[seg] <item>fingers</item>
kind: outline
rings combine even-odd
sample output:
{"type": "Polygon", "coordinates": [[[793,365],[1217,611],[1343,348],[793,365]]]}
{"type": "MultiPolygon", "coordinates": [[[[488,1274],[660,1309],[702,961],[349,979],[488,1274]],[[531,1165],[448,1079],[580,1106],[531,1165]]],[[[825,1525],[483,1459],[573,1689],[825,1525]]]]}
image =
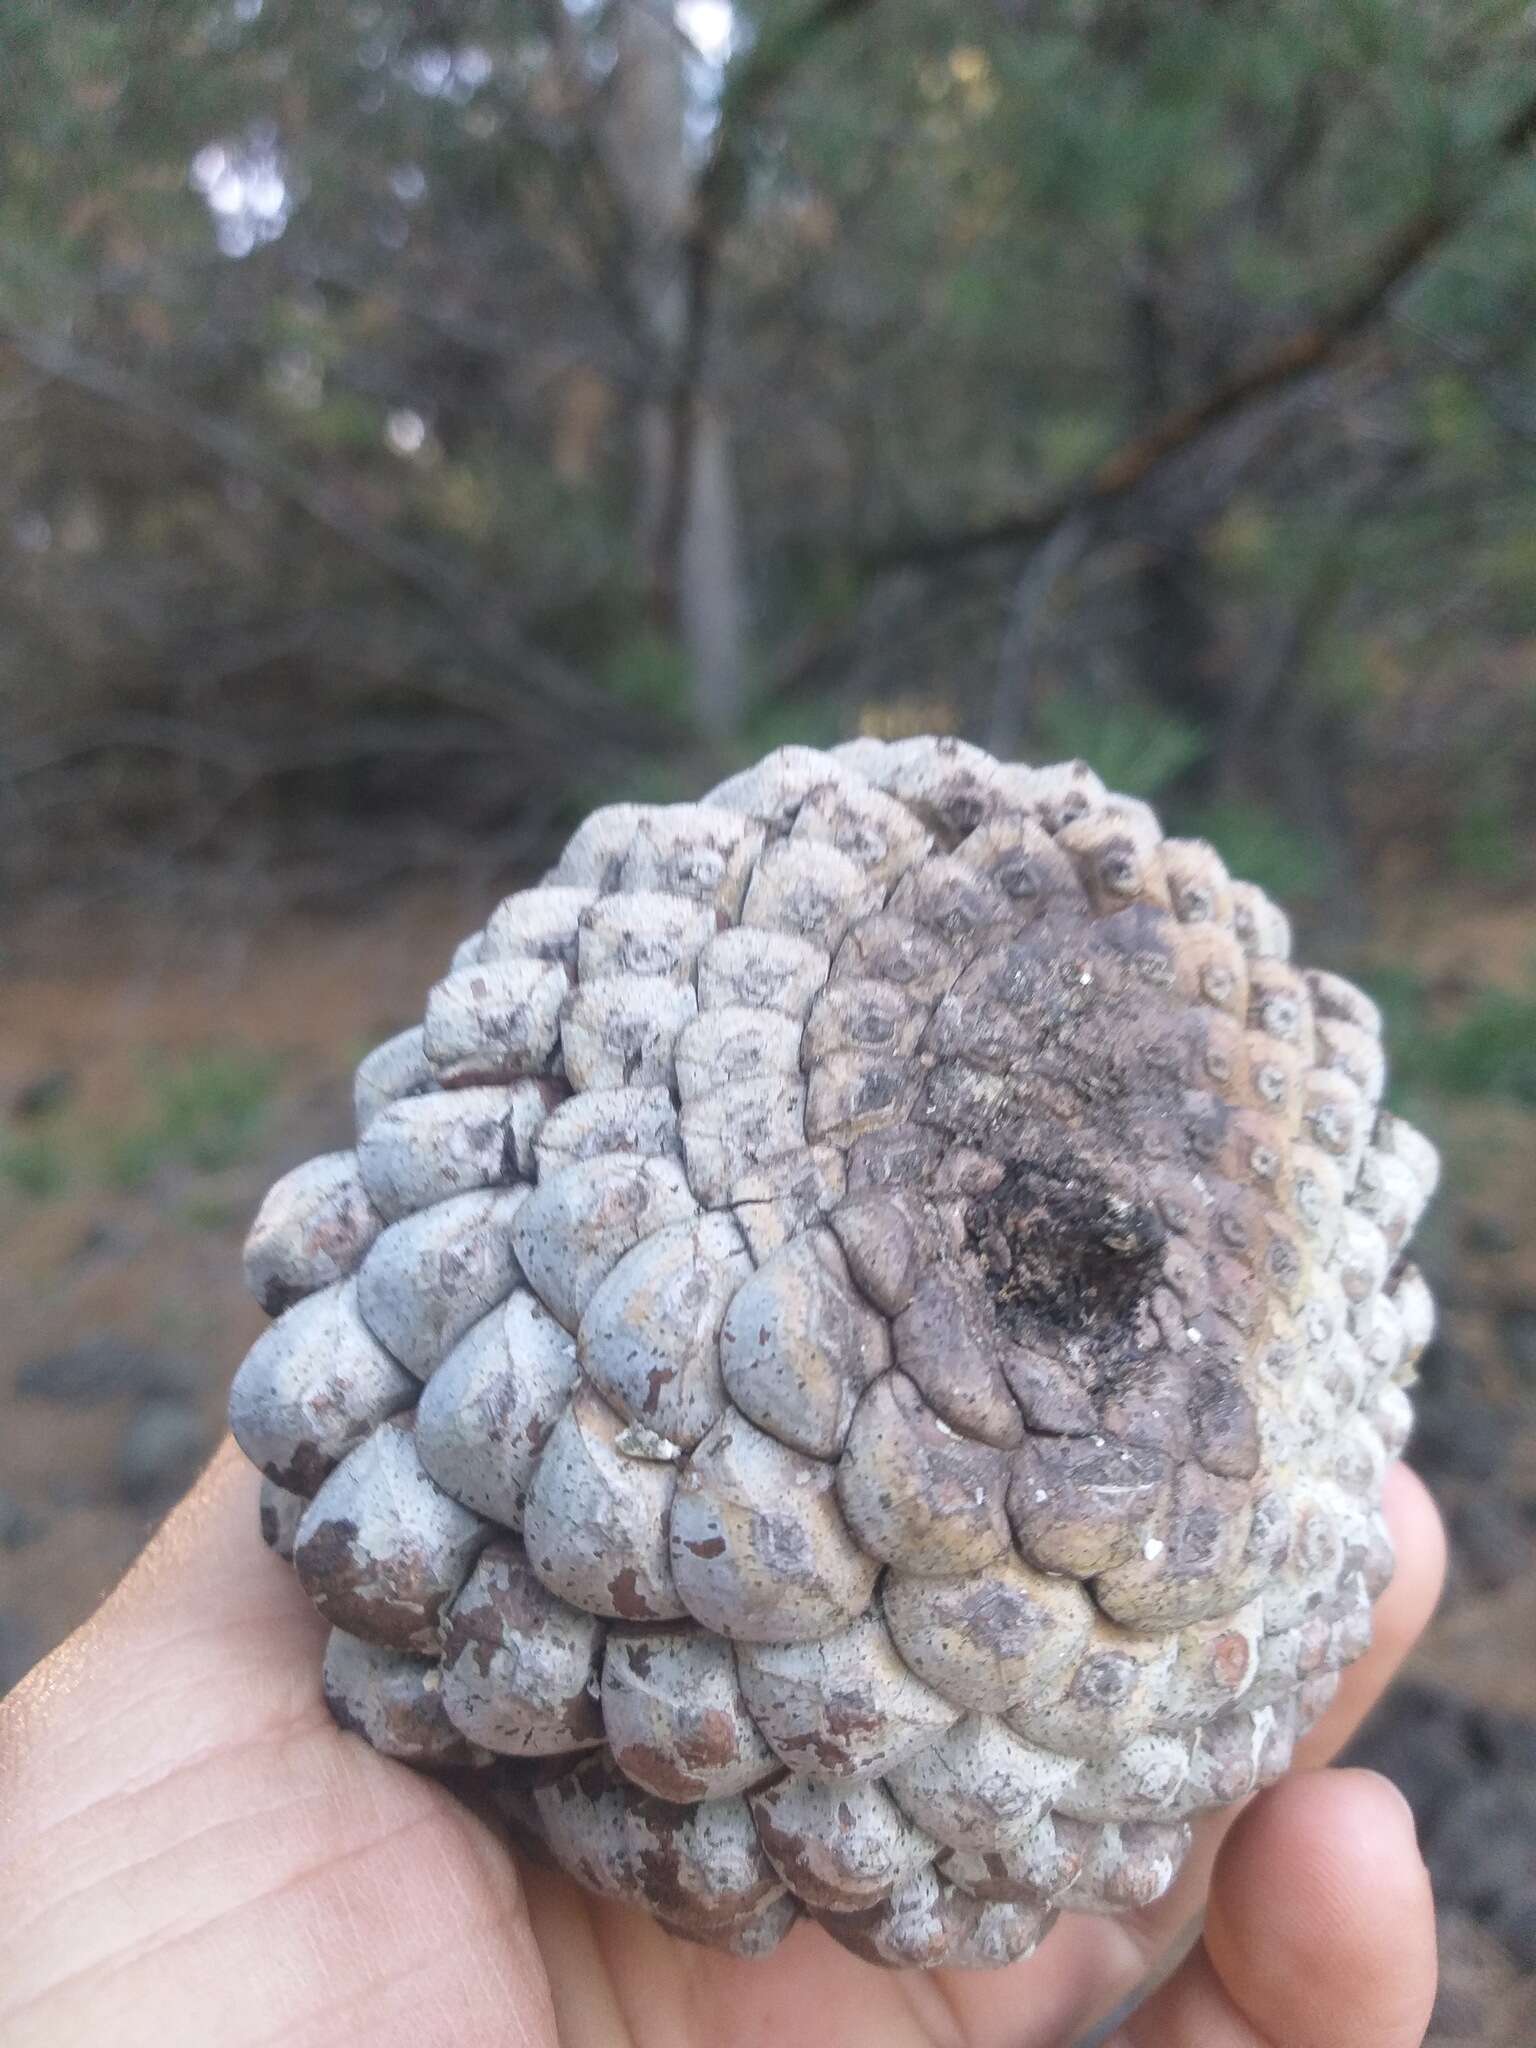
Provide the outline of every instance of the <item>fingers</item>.
{"type": "Polygon", "coordinates": [[[174,1723],[154,1732],[181,1741],[222,1739],[293,1714],[319,1694],[315,1676],[325,1629],[282,1565],[262,1546],[257,1529],[258,1478],[227,1440],[189,1495],[171,1515],[99,1611],[24,1681],[0,1708],[0,1740],[22,1740],[38,1715],[52,1717],[81,1691],[95,1693],[91,1713],[125,1711],[147,1692],[167,1701],[181,1688],[174,1723]]]}
{"type": "MultiPolygon", "coordinates": [[[[1178,1883],[1164,1899],[1144,1911],[1118,1918],[1066,1914],[1034,1958],[1018,1970],[948,1979],[945,1989],[969,2042],[1019,2048],[1046,2040],[1074,2040],[1108,2013],[1175,1950],[1199,1915],[1223,1841],[1236,1816],[1218,1812],[1197,1823],[1195,1845],[1178,1883]]],[[[1310,1740],[1313,1763],[1333,1753],[1378,1698],[1432,1612],[1443,1572],[1444,1544],[1437,1514],[1419,1482],[1405,1470],[1391,1472],[1383,1503],[1399,1560],[1393,1584],[1377,1607],[1374,1648],[1347,1677],[1327,1722],[1310,1740]]],[[[1137,2048],[1172,2048],[1158,2036],[1142,2037],[1137,2048]]]]}
{"type": "Polygon", "coordinates": [[[1434,1999],[1436,1969],[1433,1904],[1407,1804],[1388,1782],[1369,1772],[1341,1771],[1297,1776],[1255,1801],[1231,1830],[1218,1858],[1203,1942],[1129,2024],[1115,2048],[1420,2048],[1434,1999]]]}
{"type": "Polygon", "coordinates": [[[227,2048],[281,2041],[295,2048],[431,2048],[467,2040],[552,2048],[556,2030],[514,1873],[498,1844],[435,1784],[337,1733],[320,1696],[321,1621],[256,1533],[256,1476],[228,1446],[103,1608],[0,1709],[0,2037],[17,2048],[109,2039],[123,2048],[162,2048],[214,2039],[227,2048]]]}
{"type": "MultiPolygon", "coordinates": [[[[1397,1464],[1387,1474],[1383,1504],[1398,1560],[1392,1583],[1375,1606],[1371,1648],[1345,1673],[1334,1705],[1298,1748],[1297,1767],[1307,1771],[1330,1761],[1347,1744],[1374,1707],[1428,1623],[1442,1590],[1446,1557],[1444,1530],[1437,1509],[1420,1480],[1407,1468],[1397,1464]]],[[[1198,1911],[1200,1899],[1219,1885],[1229,1837],[1234,1840],[1248,1816],[1213,1815],[1197,1829],[1196,1845],[1174,1890],[1154,1907],[1122,1924],[1145,1966],[1174,1942],[1198,1911]]],[[[1177,1981],[1186,1985],[1210,1965],[1203,1945],[1195,1947],[1177,1981]]],[[[1264,1811],[1296,1785],[1334,1781],[1299,1778],[1281,1786],[1254,1805],[1264,1811]]],[[[1224,2048],[1224,2037],[1215,2035],[1212,2048],[1224,2048]]],[[[1282,2048],[1293,2048],[1288,2038],[1281,2036],[1282,2048]]],[[[1196,2035],[1200,2048],[1206,2048],[1205,2037],[1196,2035]]]]}
{"type": "Polygon", "coordinates": [[[48,1825],[61,1809],[78,1809],[181,1768],[188,1757],[237,1752],[286,1730],[296,1743],[301,1732],[328,1728],[317,1684],[323,1625],[260,1540],[256,1523],[257,1477],[228,1443],[98,1612],[34,1670],[0,1706],[0,1758],[17,1798],[11,1815],[48,1825]]]}

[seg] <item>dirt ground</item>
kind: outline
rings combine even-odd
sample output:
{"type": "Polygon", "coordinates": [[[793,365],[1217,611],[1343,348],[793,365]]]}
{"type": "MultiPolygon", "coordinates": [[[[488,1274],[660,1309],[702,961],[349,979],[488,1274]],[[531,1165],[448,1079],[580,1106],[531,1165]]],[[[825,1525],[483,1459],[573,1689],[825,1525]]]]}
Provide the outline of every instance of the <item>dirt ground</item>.
{"type": "MultiPolygon", "coordinates": [[[[422,997],[473,916],[445,898],[414,895],[373,920],[285,920],[279,928],[230,934],[82,924],[65,957],[11,971],[0,1027],[0,1101],[11,1110],[0,1168],[0,1606],[0,1683],[65,1635],[111,1585],[218,1436],[230,1373],[264,1321],[240,1282],[240,1243],[269,1181],[301,1159],[350,1141],[350,1073],[362,1051],[419,1016],[422,997]]],[[[16,951],[25,959],[43,950],[25,937],[16,951]]]]}
{"type": "MultiPolygon", "coordinates": [[[[364,1049],[418,1017],[423,994],[486,904],[415,891],[367,917],[282,920],[228,931],[81,915],[62,929],[17,934],[0,964],[0,1452],[0,1691],[88,1614],[195,1471],[220,1432],[227,1379],[263,1321],[241,1287],[239,1249],[248,1219],[268,1182],[299,1159],[348,1141],[350,1071],[364,1049]]],[[[1450,1593],[1370,1759],[1396,1772],[1419,1808],[1442,1893],[1446,1986],[1435,2041],[1530,2048],[1536,2024],[1536,1846],[1513,1843],[1508,1876],[1479,1869],[1477,1847],[1435,1860],[1436,1832],[1461,1842],[1468,1802],[1505,1769],[1536,1786],[1536,1474],[1536,1117],[1482,1104],[1444,1112],[1448,1173],[1427,1253],[1445,1300],[1444,1334],[1427,1371],[1416,1457],[1445,1504],[1459,1551],[1450,1593]]],[[[1529,956],[1529,913],[1506,931],[1425,900],[1396,915],[1383,943],[1427,973],[1486,975],[1488,962],[1529,956]]]]}

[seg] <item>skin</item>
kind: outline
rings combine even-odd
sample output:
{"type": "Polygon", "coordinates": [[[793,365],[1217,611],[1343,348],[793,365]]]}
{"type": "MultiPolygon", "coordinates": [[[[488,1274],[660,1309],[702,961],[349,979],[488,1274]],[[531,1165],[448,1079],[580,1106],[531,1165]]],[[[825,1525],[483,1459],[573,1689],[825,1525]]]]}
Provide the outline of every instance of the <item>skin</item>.
{"type": "Polygon", "coordinates": [[[318,1693],[322,1628],[285,1568],[258,1544],[253,1475],[228,1446],[103,1608],[0,1707],[0,2038],[8,2048],[206,2048],[465,2048],[768,2048],[805,2039],[833,2048],[1066,2048],[1172,1957],[1203,1907],[1204,1933],[1157,1992],[1114,2037],[1114,2048],[1418,2048],[1434,1996],[1434,1927],[1429,1888],[1405,1802],[1371,1773],[1320,1769],[1358,1725],[1425,1624],[1439,1589],[1444,1554],[1436,1513],[1411,1473],[1394,1469],[1387,1492],[1400,1569],[1377,1611],[1377,1639],[1306,1746],[1305,1768],[1206,1831],[1174,1895],[1129,1920],[1065,1917],[1029,1961],[996,1973],[892,1974],[863,1964],[803,1923],[769,1961],[743,1962],[673,1940],[632,1910],[596,1903],[550,1872],[523,1867],[446,1792],[335,1730],[318,1693]]]}

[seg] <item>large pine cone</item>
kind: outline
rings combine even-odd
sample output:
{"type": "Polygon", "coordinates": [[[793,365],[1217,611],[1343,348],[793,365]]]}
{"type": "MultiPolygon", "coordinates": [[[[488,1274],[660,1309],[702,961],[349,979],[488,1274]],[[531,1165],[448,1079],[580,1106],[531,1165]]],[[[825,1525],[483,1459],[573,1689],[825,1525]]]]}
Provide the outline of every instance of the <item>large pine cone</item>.
{"type": "Polygon", "coordinates": [[[235,1435],[268,1479],[263,1523],[333,1627],[324,1680],[335,1716],[387,1754],[430,1767],[479,1766],[490,1806],[587,1888],[646,1907],[680,1934],[758,1954],[806,1911],[862,1955],[897,1965],[1003,1964],[1029,1951],[1057,1911],[1140,1906],[1169,1885],[1188,1842],[1187,1818],[1274,1779],[1370,1633],[1370,1606],[1392,1571],[1379,1487],[1411,1421],[1404,1386],[1430,1330],[1431,1300],[1402,1249],[1436,1177],[1429,1144],[1377,1105],[1384,1074],[1377,1011],[1348,983],[1290,966],[1285,917],[1202,844],[1165,839],[1146,805],[1108,794],[1085,767],[1011,768],[950,739],[778,752],[697,804],[597,811],[541,885],[506,899],[429,995],[424,1025],[371,1053],[357,1074],[358,1146],[292,1172],[267,1198],[247,1248],[250,1282],[277,1320],[242,1365],[231,1400],[235,1435]]]}

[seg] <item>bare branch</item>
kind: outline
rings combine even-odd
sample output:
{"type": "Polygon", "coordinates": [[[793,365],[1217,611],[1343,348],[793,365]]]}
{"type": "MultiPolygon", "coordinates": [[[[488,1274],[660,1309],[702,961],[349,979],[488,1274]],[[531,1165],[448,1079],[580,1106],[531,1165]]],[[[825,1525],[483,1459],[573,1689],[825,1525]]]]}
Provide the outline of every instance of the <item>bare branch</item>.
{"type": "MultiPolygon", "coordinates": [[[[363,558],[449,616],[457,640],[516,678],[523,697],[522,712],[534,706],[552,730],[567,730],[573,713],[594,719],[588,743],[600,752],[621,741],[657,746],[654,720],[639,722],[588,679],[530,641],[500,601],[431,552],[367,520],[349,500],[236,423],[208,413],[143,376],[87,354],[59,336],[35,333],[0,317],[0,341],[26,364],[173,434],[232,469],[250,477],[341,540],[363,558]]],[[[676,735],[660,735],[664,746],[676,735]]]]}
{"type": "Polygon", "coordinates": [[[1044,616],[1059,582],[1076,564],[1090,540],[1091,523],[1079,515],[1063,523],[1029,557],[1015,587],[1002,636],[986,745],[1002,759],[1015,756],[1023,739],[1029,687],[1044,616]]]}
{"type": "Polygon", "coordinates": [[[517,751],[512,735],[497,736],[480,721],[417,723],[376,718],[350,721],[336,731],[297,743],[276,744],[196,721],[145,713],[126,714],[86,720],[63,730],[11,745],[0,769],[0,780],[10,782],[67,768],[93,756],[129,752],[158,753],[223,769],[252,783],[281,775],[383,758],[418,756],[432,760],[456,752],[478,758],[500,750],[517,751]]]}
{"type": "Polygon", "coordinates": [[[1073,483],[987,525],[950,533],[891,540],[872,551],[864,566],[874,571],[902,564],[934,565],[983,551],[1037,544],[1074,515],[1107,507],[1126,496],[1166,462],[1256,402],[1364,352],[1374,326],[1394,296],[1442,247],[1481,202],[1495,177],[1536,140],[1536,95],[1530,96],[1507,120],[1480,161],[1481,176],[1467,176],[1458,191],[1439,197],[1400,224],[1365,266],[1361,283],[1330,312],[1286,337],[1195,401],[1172,409],[1146,429],[1133,435],[1073,483]]]}
{"type": "Polygon", "coordinates": [[[1237,760],[1260,733],[1270,731],[1315,648],[1345,603],[1353,585],[1360,533],[1413,465],[1415,450],[1394,450],[1344,489],[1329,519],[1297,602],[1259,641],[1252,673],[1233,701],[1220,752],[1231,763],[1237,760]]]}
{"type": "MultiPolygon", "coordinates": [[[[351,259],[345,251],[310,248],[286,235],[278,253],[284,266],[298,281],[368,300],[460,349],[506,368],[516,367],[526,389],[537,392],[574,366],[591,367],[618,385],[634,381],[633,344],[620,345],[595,323],[588,323],[577,339],[564,337],[556,349],[541,349],[537,375],[530,375],[526,345],[518,330],[518,313],[513,307],[470,313],[455,306],[447,295],[431,296],[406,292],[386,281],[377,267],[351,259]]],[[[567,329],[575,329],[578,316],[573,312],[565,322],[567,329]]]]}
{"type": "Polygon", "coordinates": [[[536,9],[563,88],[577,114],[574,157],[593,222],[592,245],[598,276],[621,329],[634,347],[639,343],[644,324],[626,274],[626,245],[629,236],[620,181],[604,143],[599,112],[600,94],[587,74],[581,34],[565,0],[536,0],[536,9]]]}

